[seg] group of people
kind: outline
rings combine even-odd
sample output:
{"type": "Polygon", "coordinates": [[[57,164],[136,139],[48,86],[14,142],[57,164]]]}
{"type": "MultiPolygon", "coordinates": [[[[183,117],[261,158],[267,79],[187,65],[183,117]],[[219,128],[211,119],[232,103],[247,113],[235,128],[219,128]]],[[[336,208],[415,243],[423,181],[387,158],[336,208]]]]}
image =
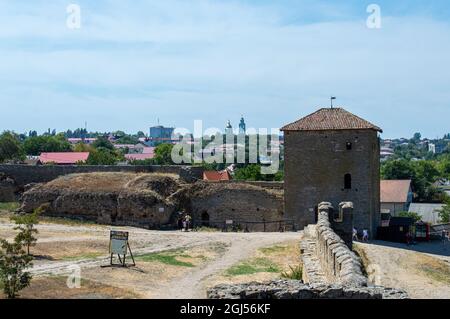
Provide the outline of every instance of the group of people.
{"type": "MultiPolygon", "coordinates": [[[[364,242],[368,242],[369,240],[369,231],[367,229],[363,229],[362,234],[362,241],[364,242]]],[[[358,229],[357,228],[353,228],[353,233],[352,240],[354,241],[358,241],[359,239],[358,233],[358,229]]]]}
{"type": "Polygon", "coordinates": [[[192,224],[192,217],[188,214],[183,213],[185,212],[179,212],[178,225],[178,229],[182,231],[188,232],[191,228],[192,224]]]}

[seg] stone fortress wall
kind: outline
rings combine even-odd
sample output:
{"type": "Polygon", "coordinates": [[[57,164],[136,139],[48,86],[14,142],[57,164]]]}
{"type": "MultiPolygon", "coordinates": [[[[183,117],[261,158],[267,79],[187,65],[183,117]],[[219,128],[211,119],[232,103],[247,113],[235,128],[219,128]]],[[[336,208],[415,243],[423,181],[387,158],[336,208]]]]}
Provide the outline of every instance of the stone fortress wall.
{"type": "Polygon", "coordinates": [[[20,189],[28,184],[37,183],[43,183],[48,182],[62,176],[72,174],[100,172],[116,172],[139,173],[161,173],[176,174],[189,183],[195,180],[202,179],[203,171],[203,167],[167,165],[163,166],[151,165],[128,165],[124,166],[118,165],[107,165],[103,166],[85,165],[39,165],[35,166],[29,165],[12,165],[6,164],[0,166],[0,173],[14,180],[17,187],[20,189]]]}
{"type": "Polygon", "coordinates": [[[305,239],[302,243],[303,279],[306,282],[319,283],[335,283],[355,287],[362,287],[367,286],[367,280],[362,271],[363,267],[360,259],[352,250],[351,237],[350,242],[346,242],[336,233],[332,227],[333,223],[346,225],[348,228],[347,232],[351,234],[352,229],[352,225],[351,221],[353,208],[352,203],[342,203],[339,210],[336,214],[330,203],[319,203],[318,221],[316,225],[309,225],[305,231],[305,239]]]}
{"type": "Polygon", "coordinates": [[[351,249],[352,242],[342,240],[334,229],[338,229],[342,233],[346,233],[349,228],[353,229],[353,206],[351,202],[341,203],[337,212],[330,203],[324,202],[318,205],[317,224],[308,225],[304,231],[304,236],[300,244],[303,280],[279,280],[263,283],[225,284],[216,286],[209,289],[207,293],[209,299],[407,299],[408,295],[401,290],[379,286],[371,286],[362,271],[363,267],[361,260],[351,249]]]}

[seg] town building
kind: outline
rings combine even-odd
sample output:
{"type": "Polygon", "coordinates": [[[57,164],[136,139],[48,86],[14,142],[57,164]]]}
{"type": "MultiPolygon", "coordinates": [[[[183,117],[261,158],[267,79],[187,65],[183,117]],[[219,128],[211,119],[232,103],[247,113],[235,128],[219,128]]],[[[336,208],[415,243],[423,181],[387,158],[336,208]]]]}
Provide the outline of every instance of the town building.
{"type": "Polygon", "coordinates": [[[224,170],[222,171],[204,171],[203,174],[203,180],[208,181],[228,181],[232,179],[232,178],[228,170],[224,170]]]}
{"type": "Polygon", "coordinates": [[[166,127],[159,125],[158,126],[150,127],[150,134],[148,140],[146,140],[145,144],[148,145],[152,146],[156,146],[159,144],[165,143],[170,144],[179,141],[179,137],[175,137],[174,134],[174,130],[176,130],[172,127],[166,127]]]}
{"type": "Polygon", "coordinates": [[[381,212],[383,214],[389,214],[393,217],[397,217],[400,212],[407,212],[411,203],[413,199],[413,194],[411,186],[411,180],[382,180],[380,183],[380,190],[381,212]]]}
{"type": "Polygon", "coordinates": [[[84,163],[88,160],[90,153],[88,152],[67,152],[63,153],[54,152],[50,153],[40,153],[38,164],[42,164],[69,165],[74,165],[80,163],[84,163]]]}
{"type": "Polygon", "coordinates": [[[444,206],[444,204],[422,203],[412,203],[409,207],[409,212],[418,214],[423,222],[428,223],[432,225],[435,225],[440,224],[440,218],[439,214],[441,210],[444,206]]]}
{"type": "Polygon", "coordinates": [[[297,121],[287,125],[280,130],[284,132],[285,162],[285,180],[284,184],[285,192],[285,218],[294,220],[301,228],[316,222],[319,202],[329,202],[335,207],[339,207],[340,202],[353,202],[354,208],[353,224],[359,229],[368,229],[372,238],[375,234],[380,221],[380,149],[378,133],[382,132],[381,128],[341,108],[323,108],[297,121]]]}

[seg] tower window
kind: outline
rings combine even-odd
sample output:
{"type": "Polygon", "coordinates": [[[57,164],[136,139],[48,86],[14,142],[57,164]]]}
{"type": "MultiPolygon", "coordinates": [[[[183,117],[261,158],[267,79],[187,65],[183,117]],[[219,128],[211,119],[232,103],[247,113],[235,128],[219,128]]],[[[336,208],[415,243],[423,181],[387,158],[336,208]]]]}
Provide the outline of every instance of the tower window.
{"type": "Polygon", "coordinates": [[[346,149],[348,150],[352,150],[352,143],[351,142],[347,142],[346,145],[346,149]]]}
{"type": "Polygon", "coordinates": [[[346,174],[344,177],[344,189],[351,189],[352,187],[352,178],[351,174],[346,174]]]}

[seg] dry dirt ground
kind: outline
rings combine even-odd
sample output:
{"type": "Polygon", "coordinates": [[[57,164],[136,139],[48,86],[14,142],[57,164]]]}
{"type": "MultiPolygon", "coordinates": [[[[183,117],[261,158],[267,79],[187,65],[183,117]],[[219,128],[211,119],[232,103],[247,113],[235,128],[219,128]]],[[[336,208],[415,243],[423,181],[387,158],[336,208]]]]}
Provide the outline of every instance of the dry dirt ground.
{"type": "MultiPolygon", "coordinates": [[[[58,221],[40,222],[37,227],[39,232],[37,245],[30,250],[35,257],[34,265],[31,271],[34,277],[32,285],[20,295],[25,298],[204,298],[208,287],[220,283],[279,278],[282,272],[289,270],[289,266],[299,265],[298,247],[301,233],[242,233],[155,231],[126,227],[113,227],[117,230],[125,230],[130,232],[130,244],[136,257],[136,267],[125,268],[101,268],[109,263],[108,256],[109,232],[112,227],[96,225],[69,223],[62,224],[58,221]],[[82,289],[70,289],[65,285],[73,265],[81,266],[82,289]]],[[[12,239],[14,235],[13,226],[5,215],[0,220],[0,238],[12,239]]]]}
{"type": "MultiPolygon", "coordinates": [[[[24,298],[205,298],[207,288],[217,284],[268,280],[278,278],[292,267],[299,266],[299,244],[302,233],[245,233],[154,231],[123,227],[113,227],[116,229],[130,231],[130,243],[136,258],[136,267],[124,268],[103,268],[99,266],[108,264],[108,248],[110,227],[62,220],[44,219],[38,226],[38,244],[31,249],[35,259],[32,271],[34,278],[31,285],[20,294],[24,298]],[[81,288],[70,289],[66,284],[73,265],[81,266],[81,288]]],[[[450,298],[450,243],[445,246],[440,243],[425,244],[409,247],[399,244],[389,244],[382,242],[373,242],[369,244],[356,243],[357,247],[369,273],[375,272],[373,278],[385,286],[405,289],[412,298],[450,298]]],[[[10,214],[0,213],[0,238],[12,239],[15,233],[9,220],[10,214]]]]}
{"type": "Polygon", "coordinates": [[[410,298],[431,299],[450,299],[450,243],[442,243],[438,241],[429,243],[421,243],[416,246],[408,246],[404,244],[398,244],[379,241],[375,241],[369,244],[363,243],[356,243],[356,247],[363,259],[366,269],[374,283],[380,284],[389,287],[401,288],[408,292],[410,298]]]}

